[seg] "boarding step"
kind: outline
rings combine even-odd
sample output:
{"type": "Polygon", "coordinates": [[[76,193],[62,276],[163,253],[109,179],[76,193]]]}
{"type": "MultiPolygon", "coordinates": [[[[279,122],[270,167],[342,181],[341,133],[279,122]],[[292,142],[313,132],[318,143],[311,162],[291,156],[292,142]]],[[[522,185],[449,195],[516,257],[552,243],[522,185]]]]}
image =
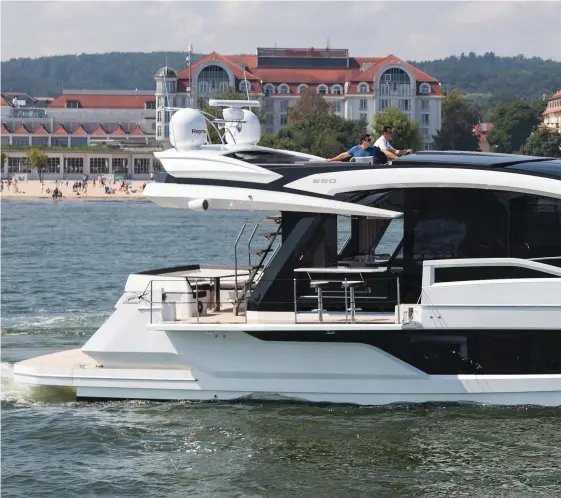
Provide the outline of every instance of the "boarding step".
{"type": "Polygon", "coordinates": [[[253,249],[249,251],[249,254],[252,254],[261,255],[265,253],[273,251],[273,248],[263,248],[261,249],[253,249]]]}
{"type": "Polygon", "coordinates": [[[281,235],[281,234],[280,230],[279,232],[265,232],[257,233],[256,235],[258,236],[270,238],[276,235],[281,235]]]}
{"type": "Polygon", "coordinates": [[[278,215],[274,215],[272,216],[267,216],[267,220],[275,221],[276,223],[280,223],[282,220],[282,216],[278,215]]]}

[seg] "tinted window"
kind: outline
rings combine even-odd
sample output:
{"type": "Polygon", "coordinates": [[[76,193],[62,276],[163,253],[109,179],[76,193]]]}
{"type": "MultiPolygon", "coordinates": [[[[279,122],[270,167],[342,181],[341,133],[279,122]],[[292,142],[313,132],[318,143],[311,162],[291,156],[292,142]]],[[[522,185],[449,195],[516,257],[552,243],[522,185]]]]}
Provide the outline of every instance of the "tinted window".
{"type": "Polygon", "coordinates": [[[420,262],[427,259],[445,259],[507,256],[508,224],[508,194],[491,191],[468,189],[446,189],[431,188],[406,191],[405,212],[405,257],[420,262]]]}
{"type": "Polygon", "coordinates": [[[531,258],[554,256],[561,256],[561,200],[550,198],[527,195],[524,195],[511,200],[510,204],[511,216],[511,253],[512,257],[531,258]]]}
{"type": "Polygon", "coordinates": [[[245,151],[241,152],[235,152],[225,155],[225,157],[230,157],[253,164],[290,164],[308,162],[307,159],[291,155],[274,152],[262,151],[245,151]]]}
{"type": "Polygon", "coordinates": [[[550,273],[543,272],[533,269],[520,267],[496,266],[480,266],[476,267],[470,266],[468,267],[453,267],[435,268],[435,283],[452,282],[483,280],[510,279],[545,278],[556,278],[557,276],[550,273]]]}
{"type": "Polygon", "coordinates": [[[506,169],[537,174],[537,175],[546,176],[552,178],[561,179],[561,161],[547,161],[545,162],[535,162],[518,164],[507,167],[506,169]]]}

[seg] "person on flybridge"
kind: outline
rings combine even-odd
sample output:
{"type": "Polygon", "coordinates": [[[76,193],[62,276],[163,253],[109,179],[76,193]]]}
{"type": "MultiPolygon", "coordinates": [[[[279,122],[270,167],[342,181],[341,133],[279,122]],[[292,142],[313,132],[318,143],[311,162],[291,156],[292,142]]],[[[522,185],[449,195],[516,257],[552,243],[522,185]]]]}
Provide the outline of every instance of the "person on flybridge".
{"type": "Polygon", "coordinates": [[[393,136],[392,128],[388,126],[384,126],[382,135],[378,138],[374,144],[386,157],[387,162],[400,156],[412,153],[412,149],[401,150],[397,150],[392,147],[389,141],[393,136]]]}
{"type": "Polygon", "coordinates": [[[327,162],[340,161],[344,160],[348,158],[357,157],[366,157],[377,156],[375,148],[372,145],[372,139],[370,134],[365,134],[360,137],[361,144],[352,147],[347,151],[343,152],[336,156],[332,158],[327,159],[327,162]]]}

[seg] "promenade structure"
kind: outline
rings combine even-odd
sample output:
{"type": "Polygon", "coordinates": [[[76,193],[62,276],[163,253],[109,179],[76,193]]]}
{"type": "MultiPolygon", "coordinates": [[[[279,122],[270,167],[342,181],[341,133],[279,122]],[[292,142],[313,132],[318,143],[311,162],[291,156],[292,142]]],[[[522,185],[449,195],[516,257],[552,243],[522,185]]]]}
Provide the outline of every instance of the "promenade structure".
{"type": "MultiPolygon", "coordinates": [[[[102,148],[98,151],[93,150],[68,149],[70,150],[45,148],[44,151],[48,158],[48,164],[43,176],[47,180],[70,180],[81,179],[84,173],[91,176],[106,175],[129,177],[140,180],[150,178],[150,174],[158,174],[162,169],[161,163],[152,155],[155,149],[141,148],[126,150],[109,150],[102,148]]],[[[14,177],[25,177],[29,179],[38,179],[38,171],[31,168],[27,162],[27,151],[23,150],[8,150],[4,151],[7,157],[5,162],[0,170],[2,179],[6,179],[14,177]]]]}
{"type": "Polygon", "coordinates": [[[170,112],[165,107],[194,107],[227,90],[231,90],[254,97],[261,96],[266,109],[263,124],[263,133],[275,133],[288,124],[288,108],[296,104],[304,87],[313,88],[331,104],[335,114],[351,120],[364,119],[370,125],[374,114],[388,107],[394,107],[404,111],[409,118],[419,120],[425,149],[433,149],[433,137],[441,126],[441,106],[442,94],[439,81],[393,54],[383,57],[351,57],[348,49],[280,48],[257,48],[255,55],[224,55],[213,52],[179,71],[164,66],[156,74],[156,140],[163,142],[168,141],[170,112]]]}
{"type": "Polygon", "coordinates": [[[79,147],[99,144],[106,145],[137,147],[154,145],[155,133],[155,99],[153,90],[65,90],[56,98],[36,98],[23,93],[2,93],[0,100],[0,109],[2,126],[1,141],[3,146],[79,147]]]}

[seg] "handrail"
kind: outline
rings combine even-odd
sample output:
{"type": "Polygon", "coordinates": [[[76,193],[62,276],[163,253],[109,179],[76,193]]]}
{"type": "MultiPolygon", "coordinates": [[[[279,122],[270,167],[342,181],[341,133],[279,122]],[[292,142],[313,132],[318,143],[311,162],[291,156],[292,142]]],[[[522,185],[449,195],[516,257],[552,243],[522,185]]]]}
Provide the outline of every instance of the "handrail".
{"type": "Polygon", "coordinates": [[[248,240],[247,247],[248,245],[248,265],[251,266],[251,244],[254,237],[260,225],[260,223],[256,223],[258,224],[255,224],[255,227],[250,236],[248,240]]]}
{"type": "MultiPolygon", "coordinates": [[[[164,292],[162,300],[154,299],[154,294],[155,284],[159,282],[170,284],[177,284],[178,280],[162,279],[154,279],[149,282],[146,288],[151,291],[147,299],[142,299],[149,305],[150,317],[150,324],[154,324],[154,313],[157,309],[154,305],[167,303],[166,294],[185,295],[194,295],[196,310],[196,323],[201,323],[201,316],[199,306],[201,288],[200,284],[204,282],[208,285],[213,280],[210,278],[193,278],[195,281],[194,289],[188,290],[172,289],[161,287],[164,292]]],[[[305,313],[305,317],[309,312],[299,311],[298,303],[299,299],[298,292],[298,282],[311,282],[306,278],[296,278],[290,279],[272,279],[275,281],[293,281],[293,292],[292,301],[277,301],[269,303],[271,304],[282,304],[287,305],[285,311],[290,310],[289,304],[292,304],[294,312],[294,323],[299,323],[299,314],[305,313]]],[[[397,317],[394,323],[402,324],[401,309],[401,288],[399,276],[390,276],[384,277],[378,276],[376,280],[396,280],[396,301],[389,299],[385,302],[389,305],[397,306],[397,317]]],[[[349,323],[348,316],[348,295],[347,285],[343,285],[344,289],[341,289],[341,296],[337,295],[333,296],[344,300],[344,323],[349,323]]],[[[245,304],[245,320],[247,324],[248,300],[251,293],[247,291],[250,284],[249,279],[244,284],[244,294],[243,301],[245,304]]],[[[237,295],[234,299],[222,301],[223,305],[227,303],[231,305],[233,310],[239,302],[237,295]]],[[[376,316],[377,311],[367,311],[369,319],[371,314],[376,316]]],[[[346,277],[344,280],[336,279],[332,283],[348,281],[346,277]]],[[[213,304],[210,300],[206,302],[209,307],[213,304]]],[[[181,300],[179,301],[172,301],[178,303],[187,303],[181,300]]],[[[129,303],[125,302],[122,304],[138,304],[138,302],[134,303],[129,303]]],[[[341,320],[336,318],[333,320],[338,323],[341,320]]],[[[221,312],[227,312],[228,307],[221,312]]],[[[228,323],[227,319],[223,323],[228,323]]],[[[350,323],[355,323],[352,319],[350,323]]],[[[334,314],[338,315],[339,311],[334,314]]]]}
{"type": "Polygon", "coordinates": [[[242,235],[245,230],[247,223],[244,223],[244,224],[237,237],[234,244],[234,262],[235,284],[235,289],[236,297],[238,297],[238,281],[237,276],[238,272],[237,255],[237,246],[242,235]]]}

